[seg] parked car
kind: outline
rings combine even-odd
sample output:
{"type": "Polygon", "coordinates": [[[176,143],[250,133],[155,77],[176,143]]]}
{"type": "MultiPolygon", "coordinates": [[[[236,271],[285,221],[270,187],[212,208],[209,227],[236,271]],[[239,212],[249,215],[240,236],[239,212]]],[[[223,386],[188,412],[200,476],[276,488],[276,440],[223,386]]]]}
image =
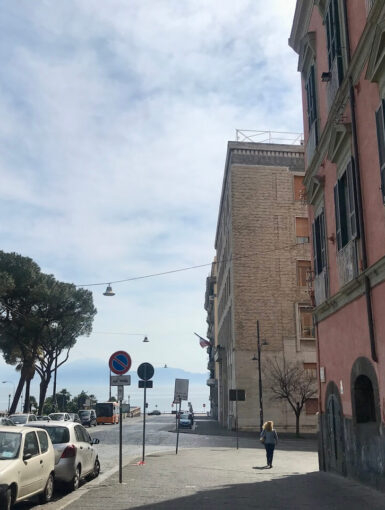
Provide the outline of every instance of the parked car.
{"type": "Polygon", "coordinates": [[[44,503],[51,500],[53,492],[55,455],[52,443],[46,431],[33,428],[21,427],[9,428],[11,427],[0,427],[0,509],[9,510],[13,504],[35,495],[39,495],[40,502],[44,503]]]}
{"type": "Polygon", "coordinates": [[[15,424],[10,418],[4,417],[0,417],[0,426],[15,426],[15,424]]]}
{"type": "Polygon", "coordinates": [[[55,453],[55,480],[65,484],[70,491],[76,490],[79,486],[80,480],[86,477],[90,477],[94,478],[98,476],[100,471],[100,464],[97,451],[95,445],[99,443],[99,439],[92,439],[86,429],[81,425],[77,423],[68,421],[63,421],[57,422],[52,421],[48,422],[38,422],[36,426],[45,430],[49,435],[51,439],[55,453]]]}
{"type": "Polygon", "coordinates": [[[78,412],[82,425],[91,427],[92,425],[95,426],[97,425],[96,414],[95,410],[79,410],[78,412]]]}
{"type": "Polygon", "coordinates": [[[79,415],[76,413],[68,413],[71,419],[71,421],[78,423],[82,423],[81,422],[79,415]]]}
{"type": "Polygon", "coordinates": [[[192,421],[188,413],[185,414],[181,414],[179,418],[179,427],[182,428],[188,428],[192,429],[192,421]]]}
{"type": "Polygon", "coordinates": [[[149,415],[161,415],[161,412],[160,411],[156,409],[157,410],[152,410],[152,411],[147,414],[149,415]]]}
{"type": "Polygon", "coordinates": [[[48,415],[50,419],[50,420],[57,421],[71,421],[71,417],[70,417],[69,413],[63,412],[58,412],[56,413],[51,413],[48,415]]]}
{"type": "Polygon", "coordinates": [[[14,414],[9,416],[10,419],[17,425],[24,425],[24,424],[37,421],[36,415],[28,413],[24,414],[19,413],[21,414],[14,414]]]}
{"type": "Polygon", "coordinates": [[[50,421],[50,419],[48,415],[37,415],[36,417],[37,421],[50,421]]]}

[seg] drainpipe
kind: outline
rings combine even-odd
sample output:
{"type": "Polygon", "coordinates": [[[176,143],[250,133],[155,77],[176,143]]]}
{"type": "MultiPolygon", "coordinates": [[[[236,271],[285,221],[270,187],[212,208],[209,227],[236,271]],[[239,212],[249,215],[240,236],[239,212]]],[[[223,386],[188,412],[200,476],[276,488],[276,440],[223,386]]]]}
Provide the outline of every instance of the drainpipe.
{"type": "MultiPolygon", "coordinates": [[[[355,95],[352,75],[349,78],[349,94],[351,114],[352,126],[353,154],[355,162],[353,169],[355,176],[357,195],[357,200],[358,216],[361,240],[362,256],[362,268],[364,272],[368,266],[364,218],[363,209],[362,192],[360,174],[361,176],[360,168],[357,130],[355,100],[355,95]]],[[[370,344],[372,360],[376,362],[378,361],[374,328],[370,281],[367,275],[364,276],[365,293],[370,344]]],[[[347,7],[346,0],[343,3],[344,19],[348,64],[349,66],[351,57],[347,13],[347,7]]]]}

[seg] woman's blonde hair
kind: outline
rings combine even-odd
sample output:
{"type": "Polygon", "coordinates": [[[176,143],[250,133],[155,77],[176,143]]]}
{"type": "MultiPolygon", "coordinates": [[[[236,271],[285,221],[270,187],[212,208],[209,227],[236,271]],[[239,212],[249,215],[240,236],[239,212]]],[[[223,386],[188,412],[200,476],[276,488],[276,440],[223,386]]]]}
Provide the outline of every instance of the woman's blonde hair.
{"type": "Polygon", "coordinates": [[[274,426],[274,425],[273,421],[268,421],[264,423],[263,428],[264,430],[268,431],[272,431],[272,430],[274,426]]]}

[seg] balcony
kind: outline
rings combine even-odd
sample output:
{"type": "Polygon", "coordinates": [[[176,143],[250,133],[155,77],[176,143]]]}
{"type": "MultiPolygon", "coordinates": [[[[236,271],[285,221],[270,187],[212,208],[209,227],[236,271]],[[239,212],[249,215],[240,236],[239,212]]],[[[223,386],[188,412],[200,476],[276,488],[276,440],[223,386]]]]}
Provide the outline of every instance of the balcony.
{"type": "Polygon", "coordinates": [[[366,11],[368,17],[369,14],[371,9],[375,2],[375,0],[365,0],[366,6],[366,11]]]}
{"type": "Polygon", "coordinates": [[[338,91],[342,77],[342,57],[337,55],[334,59],[332,66],[330,70],[330,80],[328,83],[327,90],[328,108],[330,112],[330,110],[334,101],[336,95],[338,91]]]}
{"type": "Polygon", "coordinates": [[[308,138],[305,150],[306,156],[306,164],[308,167],[313,157],[317,144],[317,120],[315,120],[312,125],[309,134],[309,138],[308,138]]]}
{"type": "Polygon", "coordinates": [[[215,370],[215,361],[211,361],[211,359],[208,363],[207,368],[209,371],[215,370]]]}
{"type": "Polygon", "coordinates": [[[216,379],[214,378],[209,378],[208,380],[207,378],[206,384],[211,387],[214,386],[215,386],[216,382],[216,379]]]}
{"type": "Polygon", "coordinates": [[[356,240],[351,240],[348,244],[343,247],[337,254],[337,261],[339,278],[339,282],[341,287],[347,283],[352,280],[358,275],[357,252],[356,240]]]}
{"type": "Polygon", "coordinates": [[[316,275],[314,282],[314,291],[315,303],[317,307],[319,305],[327,299],[328,295],[328,273],[325,268],[320,274],[316,275]]]}

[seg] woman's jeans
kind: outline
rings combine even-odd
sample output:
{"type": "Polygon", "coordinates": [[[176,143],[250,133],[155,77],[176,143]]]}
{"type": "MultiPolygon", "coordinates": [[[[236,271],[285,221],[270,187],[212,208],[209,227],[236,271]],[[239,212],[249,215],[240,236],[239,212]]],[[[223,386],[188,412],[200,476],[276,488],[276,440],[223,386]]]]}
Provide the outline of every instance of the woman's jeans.
{"type": "Polygon", "coordinates": [[[275,444],[265,443],[266,454],[267,460],[267,464],[270,465],[272,464],[273,457],[275,446],[275,444]]]}

